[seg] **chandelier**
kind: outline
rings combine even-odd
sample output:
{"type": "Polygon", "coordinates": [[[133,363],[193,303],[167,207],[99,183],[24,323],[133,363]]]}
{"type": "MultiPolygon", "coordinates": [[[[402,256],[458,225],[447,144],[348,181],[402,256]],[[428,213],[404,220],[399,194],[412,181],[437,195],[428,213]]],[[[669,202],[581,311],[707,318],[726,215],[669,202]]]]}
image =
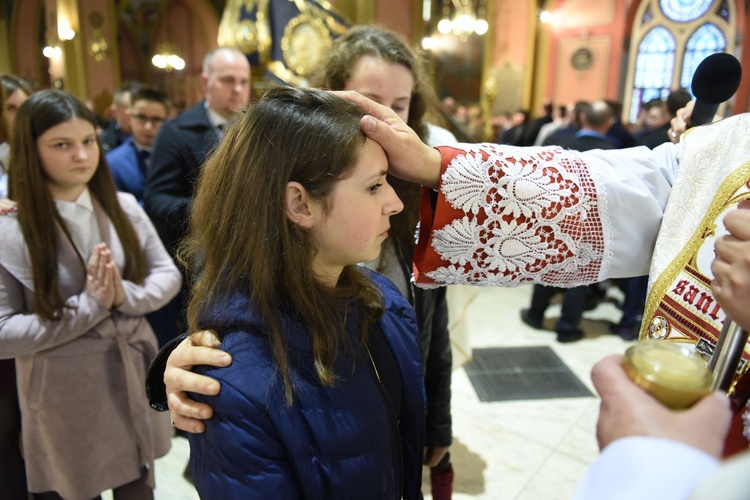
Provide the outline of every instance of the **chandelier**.
{"type": "Polygon", "coordinates": [[[158,47],[155,55],[153,56],[151,61],[154,66],[165,71],[170,72],[173,70],[182,71],[185,67],[185,62],[176,52],[174,45],[168,42],[162,42],[158,47]]]}
{"type": "Polygon", "coordinates": [[[484,35],[488,30],[488,23],[486,19],[486,0],[455,0],[451,0],[454,10],[452,18],[451,15],[451,3],[447,3],[443,4],[443,17],[438,23],[437,28],[440,33],[444,35],[453,34],[458,37],[461,41],[466,41],[471,34],[484,35]]]}

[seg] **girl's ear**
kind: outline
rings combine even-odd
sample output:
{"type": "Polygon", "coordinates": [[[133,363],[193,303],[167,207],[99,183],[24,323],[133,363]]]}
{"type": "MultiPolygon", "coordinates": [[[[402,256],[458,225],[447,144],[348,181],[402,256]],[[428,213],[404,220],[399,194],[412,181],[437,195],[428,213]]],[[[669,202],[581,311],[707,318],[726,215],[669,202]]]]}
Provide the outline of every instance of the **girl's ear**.
{"type": "Polygon", "coordinates": [[[287,183],[286,191],[285,208],[287,217],[293,225],[306,229],[310,229],[313,227],[314,217],[313,211],[314,211],[313,203],[306,189],[300,183],[293,181],[287,183]]]}

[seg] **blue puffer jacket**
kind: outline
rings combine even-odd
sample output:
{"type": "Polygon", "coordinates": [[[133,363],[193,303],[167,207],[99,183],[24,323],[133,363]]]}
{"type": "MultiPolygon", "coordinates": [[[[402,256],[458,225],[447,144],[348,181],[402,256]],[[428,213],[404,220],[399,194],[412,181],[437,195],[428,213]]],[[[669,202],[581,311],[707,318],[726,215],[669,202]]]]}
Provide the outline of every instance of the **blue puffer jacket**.
{"type": "MultiPolygon", "coordinates": [[[[401,372],[402,386],[401,417],[401,452],[395,437],[395,425],[367,358],[360,355],[353,371],[343,361],[336,371],[342,379],[332,387],[322,387],[314,371],[311,345],[306,327],[287,316],[283,322],[292,367],[291,372],[296,396],[293,407],[286,406],[282,384],[276,375],[268,343],[267,331],[258,312],[250,308],[248,296],[235,296],[221,308],[210,312],[208,324],[225,335],[221,348],[233,356],[232,366],[220,369],[203,367],[197,371],[217,379],[221,385],[221,393],[216,397],[192,396],[211,405],[216,413],[207,423],[205,434],[190,435],[192,473],[195,485],[202,498],[243,499],[254,498],[305,499],[399,499],[399,475],[403,476],[403,499],[420,499],[423,444],[424,398],[416,322],[413,310],[390,281],[373,273],[372,279],[383,291],[387,308],[380,325],[401,372]]],[[[358,339],[356,321],[349,321],[346,327],[358,339]]],[[[354,347],[358,352],[364,347],[358,344],[354,347]]]]}

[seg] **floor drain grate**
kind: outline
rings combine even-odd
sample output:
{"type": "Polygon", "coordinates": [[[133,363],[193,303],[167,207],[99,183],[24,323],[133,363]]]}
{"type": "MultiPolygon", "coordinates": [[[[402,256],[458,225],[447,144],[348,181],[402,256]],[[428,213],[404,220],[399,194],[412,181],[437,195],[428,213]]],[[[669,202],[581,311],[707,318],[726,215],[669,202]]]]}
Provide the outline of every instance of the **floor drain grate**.
{"type": "Polygon", "coordinates": [[[464,366],[480,400],[484,402],[496,401],[582,397],[594,397],[591,392],[548,346],[544,346],[530,347],[473,349],[472,360],[464,366]]]}

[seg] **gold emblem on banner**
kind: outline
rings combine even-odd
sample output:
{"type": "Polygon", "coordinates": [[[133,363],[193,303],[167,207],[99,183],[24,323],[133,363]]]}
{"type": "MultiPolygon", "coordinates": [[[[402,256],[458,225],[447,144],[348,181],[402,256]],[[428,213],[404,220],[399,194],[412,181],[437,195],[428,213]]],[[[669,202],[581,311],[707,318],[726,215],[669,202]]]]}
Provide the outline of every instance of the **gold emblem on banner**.
{"type": "Polygon", "coordinates": [[[272,42],[268,17],[268,0],[229,0],[225,9],[219,26],[218,45],[235,47],[245,54],[250,55],[257,53],[260,62],[263,63],[269,59],[272,42]],[[255,12],[255,20],[241,18],[243,8],[248,12],[255,12]]]}
{"type": "Polygon", "coordinates": [[[332,38],[324,20],[305,12],[294,18],[287,25],[280,43],[286,67],[298,75],[304,77],[310,75],[317,67],[332,44],[332,38]]]}

